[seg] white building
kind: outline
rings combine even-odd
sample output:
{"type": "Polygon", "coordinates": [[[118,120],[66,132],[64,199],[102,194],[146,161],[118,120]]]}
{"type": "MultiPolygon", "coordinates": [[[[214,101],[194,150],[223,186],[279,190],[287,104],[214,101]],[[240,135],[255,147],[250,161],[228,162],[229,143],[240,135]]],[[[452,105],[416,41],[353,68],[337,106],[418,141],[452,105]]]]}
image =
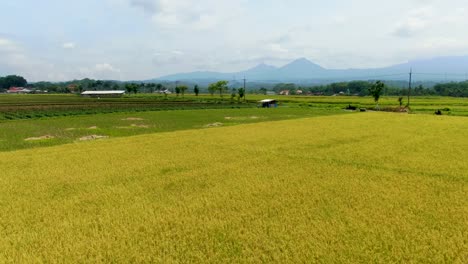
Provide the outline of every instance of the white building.
{"type": "Polygon", "coordinates": [[[86,91],[81,93],[82,96],[87,97],[93,97],[97,98],[106,97],[122,97],[126,92],[123,90],[112,90],[110,91],[86,91]]]}

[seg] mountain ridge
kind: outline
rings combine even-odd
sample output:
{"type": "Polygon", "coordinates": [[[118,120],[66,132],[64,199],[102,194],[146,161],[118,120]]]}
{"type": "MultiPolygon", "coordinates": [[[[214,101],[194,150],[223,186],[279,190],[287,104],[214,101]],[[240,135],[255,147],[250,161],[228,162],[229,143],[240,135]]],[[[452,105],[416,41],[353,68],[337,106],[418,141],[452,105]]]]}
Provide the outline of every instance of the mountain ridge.
{"type": "Polygon", "coordinates": [[[178,73],[157,78],[151,80],[178,81],[214,80],[230,79],[234,76],[244,77],[251,81],[293,81],[316,80],[341,80],[346,81],[350,80],[375,79],[377,78],[385,80],[406,79],[411,68],[417,74],[426,80],[444,79],[456,80],[468,78],[468,56],[447,56],[445,57],[437,57],[429,59],[421,59],[393,65],[387,67],[364,69],[327,69],[305,58],[299,58],[281,67],[274,66],[263,63],[243,71],[238,72],[226,73],[211,71],[198,71],[186,73],[178,73]]]}

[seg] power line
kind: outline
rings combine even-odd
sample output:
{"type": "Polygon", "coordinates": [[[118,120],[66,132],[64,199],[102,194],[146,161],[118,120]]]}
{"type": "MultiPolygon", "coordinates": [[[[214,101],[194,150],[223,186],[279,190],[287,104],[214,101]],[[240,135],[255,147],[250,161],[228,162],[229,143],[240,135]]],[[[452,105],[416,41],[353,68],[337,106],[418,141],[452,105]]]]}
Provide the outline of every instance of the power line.
{"type": "Polygon", "coordinates": [[[345,77],[337,78],[338,79],[345,80],[354,79],[352,80],[361,79],[368,79],[368,80],[376,78],[391,77],[400,76],[404,76],[408,74],[406,73],[399,73],[397,74],[376,75],[360,76],[355,76],[345,77]]]}
{"type": "Polygon", "coordinates": [[[468,74],[463,74],[457,73],[459,74],[452,73],[454,74],[446,73],[426,73],[416,72],[412,74],[417,75],[423,75],[440,76],[455,76],[466,77],[467,75],[468,74]]]}

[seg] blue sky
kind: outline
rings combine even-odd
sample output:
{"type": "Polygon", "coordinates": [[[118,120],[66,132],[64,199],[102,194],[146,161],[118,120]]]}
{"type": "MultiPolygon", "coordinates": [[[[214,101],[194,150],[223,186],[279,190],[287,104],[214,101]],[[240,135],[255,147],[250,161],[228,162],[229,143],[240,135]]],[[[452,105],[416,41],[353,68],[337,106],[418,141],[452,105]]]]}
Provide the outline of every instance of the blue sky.
{"type": "Polygon", "coordinates": [[[263,63],[279,66],[297,58],[305,57],[327,68],[360,68],[384,66],[420,58],[454,55],[468,55],[468,7],[465,0],[401,0],[387,1],[365,0],[331,0],[327,1],[301,0],[133,0],[0,0],[0,76],[10,74],[21,74],[31,81],[47,80],[57,81],[88,77],[104,79],[133,80],[147,79],[173,73],[203,70],[210,70],[227,72],[241,70],[263,63]]]}

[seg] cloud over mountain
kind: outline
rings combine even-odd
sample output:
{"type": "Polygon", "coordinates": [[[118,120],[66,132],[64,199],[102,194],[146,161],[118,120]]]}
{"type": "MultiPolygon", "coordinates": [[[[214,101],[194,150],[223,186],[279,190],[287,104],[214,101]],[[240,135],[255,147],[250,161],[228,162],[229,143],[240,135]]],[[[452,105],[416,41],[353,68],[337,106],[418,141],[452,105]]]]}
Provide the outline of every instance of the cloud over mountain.
{"type": "Polygon", "coordinates": [[[326,68],[371,68],[388,66],[414,59],[468,54],[468,10],[465,0],[404,0],[386,1],[364,0],[349,1],[341,0],[319,1],[295,0],[288,1],[280,0],[233,0],[229,1],[209,0],[109,0],[56,1],[52,4],[48,1],[23,0],[19,1],[0,1],[0,10],[8,10],[0,15],[0,56],[0,75],[19,73],[31,80],[55,80],[79,78],[83,76],[82,68],[93,69],[95,65],[105,62],[118,69],[123,80],[142,79],[182,72],[205,71],[238,72],[261,63],[279,66],[301,57],[314,58],[314,62],[326,68]],[[27,22],[17,17],[27,17],[27,22]]]}

